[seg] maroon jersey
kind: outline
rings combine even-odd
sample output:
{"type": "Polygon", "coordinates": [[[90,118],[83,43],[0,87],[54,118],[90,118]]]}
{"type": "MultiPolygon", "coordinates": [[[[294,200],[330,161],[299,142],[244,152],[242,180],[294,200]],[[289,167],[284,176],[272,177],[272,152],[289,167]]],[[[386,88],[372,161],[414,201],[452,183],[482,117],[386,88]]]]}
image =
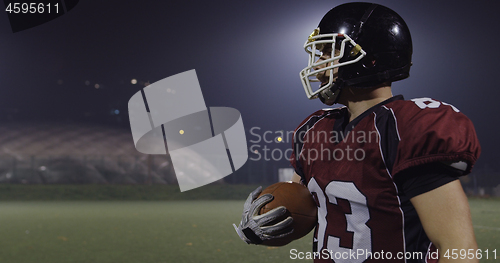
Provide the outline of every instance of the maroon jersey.
{"type": "Polygon", "coordinates": [[[399,191],[394,179],[398,177],[398,173],[409,168],[436,162],[467,162],[465,173],[469,173],[480,153],[480,148],[473,125],[469,119],[457,109],[451,105],[428,98],[414,99],[406,102],[402,96],[395,96],[369,109],[350,123],[346,107],[334,109],[317,111],[301,123],[294,133],[291,163],[317,201],[318,209],[318,224],[316,228],[314,242],[315,262],[347,262],[351,263],[364,262],[403,262],[432,262],[436,255],[431,253],[434,248],[424,232],[415,210],[408,198],[399,191]]]}

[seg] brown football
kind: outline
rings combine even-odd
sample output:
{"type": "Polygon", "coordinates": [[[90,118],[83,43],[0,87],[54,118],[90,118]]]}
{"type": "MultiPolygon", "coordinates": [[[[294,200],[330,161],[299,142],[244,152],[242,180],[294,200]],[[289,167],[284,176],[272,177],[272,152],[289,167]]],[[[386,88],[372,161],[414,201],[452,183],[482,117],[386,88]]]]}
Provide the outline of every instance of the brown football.
{"type": "Polygon", "coordinates": [[[272,225],[290,216],[293,218],[293,233],[282,238],[277,239],[265,240],[261,245],[274,246],[282,246],[287,244],[306,235],[316,226],[317,220],[317,206],[308,188],[301,184],[290,182],[279,182],[268,187],[262,191],[261,195],[269,193],[273,195],[274,199],[266,205],[262,207],[259,214],[262,214],[280,206],[285,206],[288,211],[284,216],[270,223],[272,225]]]}

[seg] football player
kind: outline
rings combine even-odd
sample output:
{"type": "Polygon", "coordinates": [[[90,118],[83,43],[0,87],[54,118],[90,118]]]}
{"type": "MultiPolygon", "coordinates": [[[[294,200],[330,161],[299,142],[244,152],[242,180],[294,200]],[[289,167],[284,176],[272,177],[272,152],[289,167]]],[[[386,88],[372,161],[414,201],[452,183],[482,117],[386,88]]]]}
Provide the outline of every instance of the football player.
{"type": "MultiPolygon", "coordinates": [[[[458,178],[469,173],[480,154],[480,147],[473,125],[469,119],[452,105],[430,98],[406,100],[400,95],[392,96],[391,83],[408,77],[411,65],[412,43],[409,29],[403,19],[391,9],[377,4],[365,3],[347,3],[331,9],[324,17],[305,43],[305,50],[309,55],[308,66],[299,73],[308,99],[318,98],[327,105],[338,103],[346,106],[339,108],[319,110],[308,117],[295,129],[291,162],[295,170],[294,180],[307,186],[318,205],[318,222],[314,236],[314,252],[328,251],[330,256],[315,258],[315,262],[436,262],[452,262],[457,254],[466,251],[467,256],[459,262],[478,262],[476,243],[467,199],[458,178]],[[313,91],[314,81],[319,82],[319,88],[313,91]]],[[[262,205],[273,199],[268,195],[257,198],[260,188],[250,194],[246,202],[242,220],[236,231],[246,243],[258,244],[264,240],[286,236],[291,230],[291,219],[275,222],[276,217],[287,211],[283,206],[262,215],[254,215],[262,205]]]]}

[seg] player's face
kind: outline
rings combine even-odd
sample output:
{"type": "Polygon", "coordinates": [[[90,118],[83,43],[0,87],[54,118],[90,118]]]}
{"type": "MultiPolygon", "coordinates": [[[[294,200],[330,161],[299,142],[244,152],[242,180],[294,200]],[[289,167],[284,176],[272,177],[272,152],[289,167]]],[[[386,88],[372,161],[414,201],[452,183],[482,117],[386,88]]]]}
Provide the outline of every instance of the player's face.
{"type": "MultiPolygon", "coordinates": [[[[321,49],[322,54],[316,62],[317,63],[331,58],[331,54],[332,48],[331,44],[327,45],[326,45],[321,49]]],[[[321,87],[327,84],[328,84],[330,75],[331,74],[331,70],[327,70],[318,74],[316,77],[320,82],[321,87]]],[[[315,70],[319,70],[319,69],[327,67],[331,65],[331,63],[327,63],[318,66],[313,69],[315,70]]],[[[333,80],[335,81],[337,77],[338,73],[338,68],[334,68],[333,71],[333,80]]],[[[338,56],[341,52],[337,49],[335,49],[335,56],[338,56]]],[[[338,64],[338,60],[334,60],[333,64],[338,64]]]]}

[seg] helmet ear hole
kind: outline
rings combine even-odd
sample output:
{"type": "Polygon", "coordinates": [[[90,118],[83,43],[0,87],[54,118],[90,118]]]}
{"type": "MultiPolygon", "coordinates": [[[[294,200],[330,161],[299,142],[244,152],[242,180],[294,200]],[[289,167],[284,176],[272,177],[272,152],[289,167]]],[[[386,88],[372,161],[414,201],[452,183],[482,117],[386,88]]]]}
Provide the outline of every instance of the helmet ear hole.
{"type": "Polygon", "coordinates": [[[372,68],[376,66],[377,64],[377,60],[371,55],[369,55],[364,58],[363,58],[361,62],[362,62],[362,66],[365,68],[372,68]]]}

